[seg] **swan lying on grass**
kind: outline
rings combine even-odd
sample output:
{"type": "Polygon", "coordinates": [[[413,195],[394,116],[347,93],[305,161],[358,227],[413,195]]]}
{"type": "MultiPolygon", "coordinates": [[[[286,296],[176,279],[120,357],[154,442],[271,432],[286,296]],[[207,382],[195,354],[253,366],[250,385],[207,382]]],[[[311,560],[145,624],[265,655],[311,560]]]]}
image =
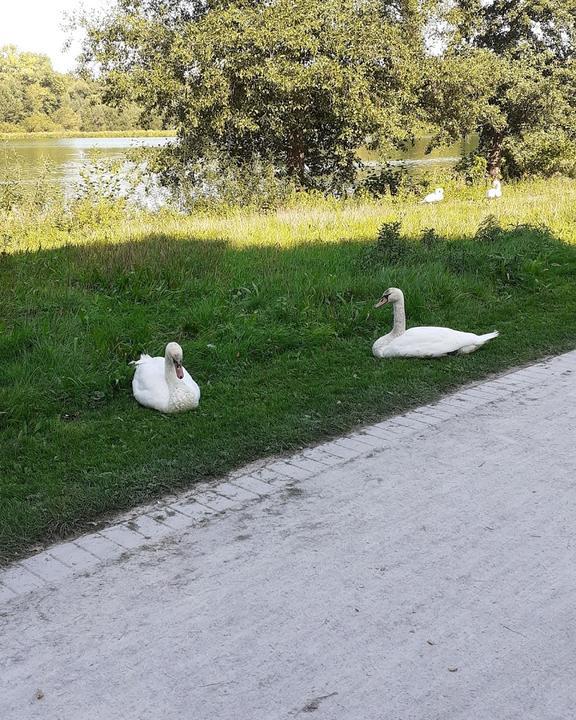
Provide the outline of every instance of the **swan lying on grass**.
{"type": "Polygon", "coordinates": [[[419,203],[434,203],[442,201],[444,198],[444,192],[443,188],[436,188],[434,192],[430,193],[423,198],[419,203]]]}
{"type": "Polygon", "coordinates": [[[469,354],[500,334],[496,331],[482,335],[477,335],[473,333],[463,332],[441,327],[416,327],[406,330],[404,296],[401,290],[397,288],[388,288],[374,307],[378,308],[387,303],[392,303],[394,307],[394,326],[391,332],[375,341],[372,348],[373,355],[378,358],[399,357],[418,357],[422,358],[439,357],[449,354],[469,354]]]}
{"type": "Polygon", "coordinates": [[[177,413],[197,408],[200,400],[200,388],[182,365],[183,352],[179,344],[175,342],[171,342],[166,346],[165,357],[152,357],[146,354],[142,354],[139,360],[131,362],[136,368],[132,383],[134,398],[143,406],[165,413],[177,413]]]}
{"type": "Polygon", "coordinates": [[[502,195],[501,183],[498,179],[494,179],[492,183],[492,187],[487,190],[486,197],[489,199],[496,199],[501,197],[502,195]]]}

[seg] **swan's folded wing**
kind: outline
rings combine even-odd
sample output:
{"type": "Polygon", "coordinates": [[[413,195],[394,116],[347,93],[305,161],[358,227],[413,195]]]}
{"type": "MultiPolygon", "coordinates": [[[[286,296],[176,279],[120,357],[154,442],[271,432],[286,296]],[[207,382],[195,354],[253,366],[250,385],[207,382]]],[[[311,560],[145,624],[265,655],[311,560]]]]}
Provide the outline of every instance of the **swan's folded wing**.
{"type": "Polygon", "coordinates": [[[399,356],[422,357],[434,357],[456,352],[464,347],[477,344],[479,338],[476,334],[438,327],[415,327],[408,330],[393,342],[394,348],[399,356]]]}
{"type": "Polygon", "coordinates": [[[184,367],[184,381],[189,388],[193,391],[197,398],[198,402],[200,398],[200,388],[194,379],[190,375],[184,367]]]}
{"type": "Polygon", "coordinates": [[[136,364],[136,369],[132,383],[133,394],[137,401],[142,405],[164,411],[168,404],[169,396],[168,386],[167,386],[164,375],[164,358],[158,357],[142,356],[140,360],[136,364]]]}

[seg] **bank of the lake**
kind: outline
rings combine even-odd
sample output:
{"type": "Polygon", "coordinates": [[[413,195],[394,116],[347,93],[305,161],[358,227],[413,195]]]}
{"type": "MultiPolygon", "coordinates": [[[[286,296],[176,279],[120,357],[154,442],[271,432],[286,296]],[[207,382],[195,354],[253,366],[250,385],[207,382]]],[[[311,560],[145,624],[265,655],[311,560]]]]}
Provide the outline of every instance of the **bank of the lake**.
{"type": "Polygon", "coordinates": [[[68,536],[116,511],[222,473],[257,457],[284,452],[436,398],[455,386],[534,359],[573,348],[576,342],[576,246],[576,181],[558,180],[505,187],[502,202],[488,203],[481,188],[448,192],[446,202],[435,207],[419,206],[416,199],[370,203],[316,202],[261,215],[240,210],[223,217],[140,213],[126,217],[102,212],[91,226],[88,218],[17,219],[7,232],[13,234],[0,259],[0,556],[6,561],[40,543],[68,536]],[[374,311],[373,303],[390,284],[406,290],[409,325],[434,324],[481,332],[499,329],[501,337],[473,355],[430,361],[375,361],[370,350],[373,340],[391,327],[390,311],[374,311]],[[183,345],[185,365],[203,389],[199,411],[168,417],[140,408],[131,396],[131,361],[142,351],[160,355],[169,339],[183,345]],[[401,219],[404,239],[390,238],[376,249],[376,232],[383,222],[401,219]],[[496,214],[504,231],[486,218],[496,214]]]}
{"type": "MultiPolygon", "coordinates": [[[[39,179],[50,180],[61,185],[65,191],[73,187],[79,177],[80,170],[93,160],[114,161],[121,160],[131,148],[152,147],[175,141],[176,135],[174,131],[152,131],[127,131],[91,133],[63,132],[0,134],[0,182],[21,182],[28,183],[39,179]]],[[[403,149],[387,153],[372,152],[362,148],[359,152],[360,159],[374,170],[384,162],[405,166],[410,173],[430,172],[434,173],[446,171],[475,146],[475,138],[469,138],[448,146],[439,147],[428,153],[429,136],[423,135],[403,149]]]]}
{"type": "Polygon", "coordinates": [[[127,130],[125,131],[63,131],[29,132],[0,133],[0,141],[25,140],[44,139],[49,138],[53,139],[64,138],[130,138],[153,137],[176,137],[176,130],[127,130]]]}
{"type": "Polygon", "coordinates": [[[51,183],[58,187],[66,193],[76,185],[83,169],[91,166],[95,161],[116,162],[125,160],[129,151],[136,148],[157,147],[175,141],[174,134],[152,132],[135,135],[119,132],[115,134],[106,133],[98,134],[88,133],[81,136],[76,133],[69,135],[58,134],[50,135],[25,135],[0,142],[0,182],[7,183],[28,184],[36,182],[51,183]]]}

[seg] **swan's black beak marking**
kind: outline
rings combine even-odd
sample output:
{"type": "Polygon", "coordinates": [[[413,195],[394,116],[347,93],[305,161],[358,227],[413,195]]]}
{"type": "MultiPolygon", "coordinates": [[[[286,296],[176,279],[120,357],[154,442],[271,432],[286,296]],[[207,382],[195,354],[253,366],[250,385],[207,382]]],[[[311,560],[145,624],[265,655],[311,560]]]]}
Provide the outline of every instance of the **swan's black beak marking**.
{"type": "Polygon", "coordinates": [[[374,308],[378,308],[387,303],[388,303],[388,296],[382,296],[382,297],[374,306],[374,308]]]}

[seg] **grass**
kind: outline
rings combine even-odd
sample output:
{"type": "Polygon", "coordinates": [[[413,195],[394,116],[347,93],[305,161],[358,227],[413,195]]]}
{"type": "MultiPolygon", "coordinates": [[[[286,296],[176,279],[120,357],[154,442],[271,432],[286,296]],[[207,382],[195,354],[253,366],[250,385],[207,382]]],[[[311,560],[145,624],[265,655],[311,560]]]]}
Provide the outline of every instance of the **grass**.
{"type": "Polygon", "coordinates": [[[110,137],[153,137],[176,136],[175,130],[148,130],[136,129],[134,130],[100,131],[67,131],[63,130],[31,132],[22,131],[18,132],[0,132],[0,140],[14,140],[31,139],[54,138],[79,138],[110,137]]]}
{"type": "Polygon", "coordinates": [[[410,201],[292,208],[272,214],[233,213],[227,216],[140,215],[93,226],[66,226],[46,220],[30,225],[14,223],[0,266],[0,557],[6,561],[43,543],[70,535],[109,513],[219,474],[257,457],[286,451],[433,399],[455,386],[539,357],[573,348],[576,338],[576,252],[574,232],[576,183],[561,181],[548,185],[535,183],[508,189],[505,202],[493,206],[463,196],[428,209],[410,201]],[[502,336],[474,355],[426,361],[377,361],[371,357],[370,344],[391,326],[390,310],[373,310],[373,303],[390,284],[405,289],[409,324],[439,324],[483,333],[498,328],[502,336]],[[186,367],[203,388],[200,410],[179,416],[164,416],[138,407],[131,395],[129,362],[142,350],[160,355],[167,340],[177,340],[184,348],[186,367]],[[494,211],[504,224],[531,223],[503,231],[493,227],[475,240],[477,225],[494,211]],[[374,244],[379,225],[401,218],[403,238],[390,233],[374,244]],[[423,244],[420,233],[428,226],[436,229],[423,244]]]}

